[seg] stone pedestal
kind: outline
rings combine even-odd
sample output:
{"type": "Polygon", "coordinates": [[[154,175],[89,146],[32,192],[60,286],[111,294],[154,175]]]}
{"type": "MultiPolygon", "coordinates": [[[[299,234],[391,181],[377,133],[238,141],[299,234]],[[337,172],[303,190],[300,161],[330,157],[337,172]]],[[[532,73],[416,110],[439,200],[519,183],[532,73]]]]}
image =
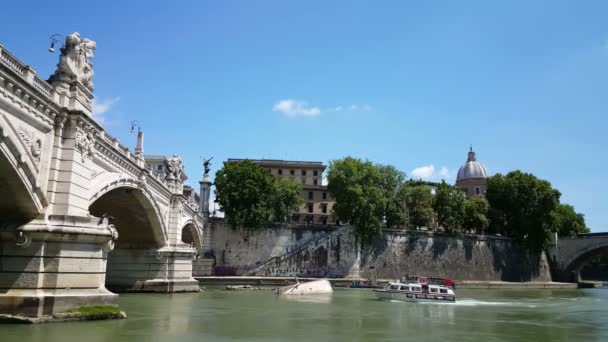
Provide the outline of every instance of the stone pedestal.
{"type": "Polygon", "coordinates": [[[115,232],[112,227],[93,217],[51,216],[47,219],[38,219],[19,227],[4,226],[0,228],[0,313],[31,317],[42,317],[77,308],[84,305],[116,305],[119,297],[105,289],[106,252],[112,248],[115,232]]]}

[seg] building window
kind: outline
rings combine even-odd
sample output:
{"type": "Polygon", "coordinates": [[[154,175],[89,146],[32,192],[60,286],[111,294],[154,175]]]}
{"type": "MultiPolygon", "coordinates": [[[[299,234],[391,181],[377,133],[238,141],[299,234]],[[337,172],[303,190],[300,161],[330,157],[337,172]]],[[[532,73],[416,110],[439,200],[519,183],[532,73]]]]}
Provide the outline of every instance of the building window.
{"type": "Polygon", "coordinates": [[[312,203],[308,203],[308,211],[309,213],[313,213],[314,208],[314,204],[312,203]]]}
{"type": "Polygon", "coordinates": [[[293,170],[290,170],[290,175],[295,175],[295,170],[291,169],[293,170]]]}
{"type": "Polygon", "coordinates": [[[309,200],[313,200],[313,192],[308,192],[308,198],[309,200]]]}
{"type": "Polygon", "coordinates": [[[327,218],[323,218],[322,220],[322,224],[325,225],[327,225],[327,218]]]}
{"type": "Polygon", "coordinates": [[[318,170],[314,170],[313,173],[314,176],[318,176],[318,170]]]}
{"type": "Polygon", "coordinates": [[[282,169],[278,169],[278,174],[281,175],[283,174],[283,170],[282,169]]]}
{"type": "Polygon", "coordinates": [[[160,171],[164,170],[163,169],[163,165],[161,164],[157,166],[157,170],[160,171]]]}
{"type": "Polygon", "coordinates": [[[302,176],[306,176],[306,170],[301,170],[301,174],[302,176]]]}
{"type": "Polygon", "coordinates": [[[322,213],[326,214],[327,212],[327,205],[325,202],[322,206],[322,213]]]}
{"type": "Polygon", "coordinates": [[[318,185],[318,180],[316,179],[313,180],[313,185],[318,185]]]}
{"type": "Polygon", "coordinates": [[[328,193],[324,192],[322,194],[322,199],[325,200],[327,199],[327,194],[328,193]]]}
{"type": "Polygon", "coordinates": [[[481,188],[477,187],[475,189],[476,194],[479,195],[480,193],[480,189],[481,188]]]}

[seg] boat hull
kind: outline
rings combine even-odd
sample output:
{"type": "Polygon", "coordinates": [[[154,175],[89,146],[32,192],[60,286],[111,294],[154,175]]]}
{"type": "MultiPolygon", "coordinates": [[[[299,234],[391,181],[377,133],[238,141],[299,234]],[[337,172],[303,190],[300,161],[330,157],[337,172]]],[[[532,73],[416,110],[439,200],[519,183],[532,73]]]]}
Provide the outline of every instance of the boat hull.
{"type": "Polygon", "coordinates": [[[395,300],[407,302],[455,302],[456,300],[455,296],[451,296],[417,293],[394,291],[378,290],[374,290],[375,293],[378,299],[387,300],[395,300]]]}
{"type": "Polygon", "coordinates": [[[282,295],[295,295],[318,294],[329,294],[334,293],[330,282],[326,279],[317,280],[281,287],[277,289],[277,294],[282,295]]]}

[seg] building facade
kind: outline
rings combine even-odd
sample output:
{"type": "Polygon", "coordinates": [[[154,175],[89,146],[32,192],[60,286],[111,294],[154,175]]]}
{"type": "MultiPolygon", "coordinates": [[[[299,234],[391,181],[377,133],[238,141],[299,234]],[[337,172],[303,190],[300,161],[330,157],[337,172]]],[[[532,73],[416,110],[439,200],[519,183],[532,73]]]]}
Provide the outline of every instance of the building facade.
{"type": "MultiPolygon", "coordinates": [[[[294,161],[265,159],[249,160],[265,168],[270,173],[281,179],[288,179],[303,184],[302,196],[304,203],[298,211],[293,213],[291,219],[293,224],[320,225],[332,225],[336,223],[333,213],[332,213],[334,202],[329,193],[326,185],[323,185],[323,173],[327,167],[322,162],[310,161],[294,161]]],[[[236,162],[246,160],[244,159],[228,159],[228,162],[236,162]]]]}
{"type": "Polygon", "coordinates": [[[484,196],[486,192],[486,180],[488,177],[488,173],[485,166],[481,162],[477,161],[475,153],[471,147],[468,153],[467,161],[460,168],[457,176],[456,185],[463,189],[467,197],[478,195],[484,196]]]}

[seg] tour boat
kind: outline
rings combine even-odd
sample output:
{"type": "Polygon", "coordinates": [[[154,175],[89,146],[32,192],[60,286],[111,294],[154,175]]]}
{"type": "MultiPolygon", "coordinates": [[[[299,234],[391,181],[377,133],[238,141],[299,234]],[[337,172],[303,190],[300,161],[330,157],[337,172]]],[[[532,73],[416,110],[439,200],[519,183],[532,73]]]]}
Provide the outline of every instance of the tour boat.
{"type": "Polygon", "coordinates": [[[322,279],[301,283],[296,279],[296,284],[281,287],[277,288],[277,295],[295,295],[318,294],[329,294],[334,293],[330,282],[326,279],[322,279]]]}
{"type": "Polygon", "coordinates": [[[453,289],[446,286],[429,284],[416,282],[412,283],[389,282],[385,288],[374,290],[378,298],[381,299],[396,300],[408,302],[456,302],[456,296],[453,289]]]}

